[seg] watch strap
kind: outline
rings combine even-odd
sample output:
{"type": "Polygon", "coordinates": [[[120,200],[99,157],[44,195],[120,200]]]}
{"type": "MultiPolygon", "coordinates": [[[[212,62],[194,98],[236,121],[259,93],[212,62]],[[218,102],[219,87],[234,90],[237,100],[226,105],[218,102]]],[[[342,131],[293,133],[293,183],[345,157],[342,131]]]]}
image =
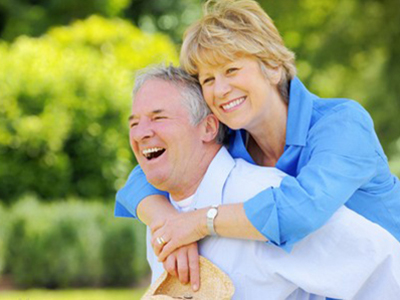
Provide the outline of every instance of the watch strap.
{"type": "Polygon", "coordinates": [[[217,236],[214,225],[214,221],[218,213],[218,205],[212,205],[208,211],[207,212],[207,227],[209,231],[210,235],[215,236],[217,236]],[[216,210],[216,213],[212,216],[210,216],[209,212],[213,210],[216,210]]]}

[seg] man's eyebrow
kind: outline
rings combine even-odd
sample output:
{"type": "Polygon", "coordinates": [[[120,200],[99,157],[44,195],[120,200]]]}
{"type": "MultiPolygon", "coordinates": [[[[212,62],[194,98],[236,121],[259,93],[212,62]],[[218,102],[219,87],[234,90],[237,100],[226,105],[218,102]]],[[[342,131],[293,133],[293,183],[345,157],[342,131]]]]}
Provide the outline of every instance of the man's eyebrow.
{"type": "MultiPolygon", "coordinates": [[[[163,113],[165,110],[161,109],[156,109],[158,110],[153,110],[151,113],[152,115],[157,114],[163,113]]],[[[128,121],[131,121],[132,119],[139,118],[135,115],[133,114],[129,116],[128,121]]]]}

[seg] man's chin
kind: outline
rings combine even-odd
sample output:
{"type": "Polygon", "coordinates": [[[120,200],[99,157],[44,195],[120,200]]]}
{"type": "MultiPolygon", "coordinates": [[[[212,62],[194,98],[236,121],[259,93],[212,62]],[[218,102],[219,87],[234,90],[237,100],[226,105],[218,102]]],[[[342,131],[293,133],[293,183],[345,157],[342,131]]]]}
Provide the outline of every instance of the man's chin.
{"type": "Polygon", "coordinates": [[[165,191],[166,189],[166,185],[168,176],[163,175],[159,174],[146,174],[146,172],[145,171],[147,181],[152,185],[158,189],[161,190],[165,191]]]}

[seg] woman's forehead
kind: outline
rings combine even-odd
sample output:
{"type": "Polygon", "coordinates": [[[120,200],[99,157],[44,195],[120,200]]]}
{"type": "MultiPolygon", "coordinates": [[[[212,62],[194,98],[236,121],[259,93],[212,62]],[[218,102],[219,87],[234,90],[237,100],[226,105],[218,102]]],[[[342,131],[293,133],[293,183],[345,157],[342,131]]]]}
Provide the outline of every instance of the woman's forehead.
{"type": "Polygon", "coordinates": [[[233,62],[236,59],[240,57],[239,55],[222,53],[219,51],[206,50],[199,53],[195,59],[195,63],[199,73],[200,69],[205,69],[222,67],[228,64],[233,62]]]}

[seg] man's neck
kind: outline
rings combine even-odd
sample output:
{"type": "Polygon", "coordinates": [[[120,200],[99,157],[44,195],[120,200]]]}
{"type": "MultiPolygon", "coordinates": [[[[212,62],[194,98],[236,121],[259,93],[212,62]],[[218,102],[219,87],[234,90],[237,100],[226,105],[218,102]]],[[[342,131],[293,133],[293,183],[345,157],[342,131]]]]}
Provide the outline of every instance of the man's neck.
{"type": "Polygon", "coordinates": [[[209,166],[214,158],[221,148],[221,145],[214,145],[217,147],[212,147],[206,151],[204,153],[201,157],[201,159],[197,162],[194,161],[188,169],[191,173],[185,179],[180,182],[177,182],[175,186],[170,186],[167,191],[176,202],[180,201],[185,199],[195,194],[205,175],[209,166]]]}

